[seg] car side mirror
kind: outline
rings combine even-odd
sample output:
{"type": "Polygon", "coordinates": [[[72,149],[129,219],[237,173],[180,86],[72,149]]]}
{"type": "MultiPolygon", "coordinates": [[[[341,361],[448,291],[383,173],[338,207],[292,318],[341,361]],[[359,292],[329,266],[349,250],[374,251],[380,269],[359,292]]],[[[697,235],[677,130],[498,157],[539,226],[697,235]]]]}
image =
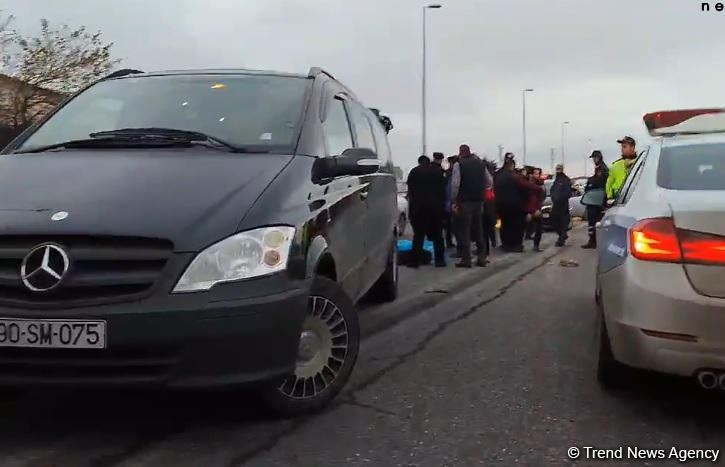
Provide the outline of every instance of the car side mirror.
{"type": "Polygon", "coordinates": [[[605,189],[592,189],[584,194],[581,199],[581,204],[587,206],[596,206],[603,207],[605,203],[605,189]]]}
{"type": "Polygon", "coordinates": [[[319,181],[344,176],[356,176],[372,174],[379,170],[381,162],[377,157],[376,153],[370,149],[364,148],[351,148],[344,151],[341,155],[334,157],[318,158],[313,166],[313,180],[319,181]]]}

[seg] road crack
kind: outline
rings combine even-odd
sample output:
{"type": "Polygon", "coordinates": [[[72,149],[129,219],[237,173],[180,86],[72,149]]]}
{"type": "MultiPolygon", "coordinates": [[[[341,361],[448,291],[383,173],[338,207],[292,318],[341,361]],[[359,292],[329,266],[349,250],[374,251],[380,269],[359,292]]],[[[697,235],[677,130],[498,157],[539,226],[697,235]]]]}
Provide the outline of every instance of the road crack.
{"type": "MultiPolygon", "coordinates": [[[[251,461],[259,455],[272,450],[281,440],[292,434],[305,425],[315,419],[318,415],[307,418],[294,420],[288,427],[271,437],[262,444],[256,447],[248,452],[239,454],[229,462],[228,467],[239,467],[251,461]]],[[[331,405],[330,410],[332,410],[342,404],[340,403],[331,405]]]]}
{"type": "Polygon", "coordinates": [[[340,401],[343,403],[340,405],[348,405],[370,410],[378,414],[388,416],[399,418],[399,414],[370,404],[364,403],[358,400],[353,393],[349,398],[340,401]]]}
{"type": "Polygon", "coordinates": [[[89,462],[90,467],[109,467],[118,465],[127,460],[144,451],[148,448],[185,431],[183,425],[172,429],[162,431],[158,433],[139,437],[138,439],[119,452],[112,454],[103,455],[89,462]]]}

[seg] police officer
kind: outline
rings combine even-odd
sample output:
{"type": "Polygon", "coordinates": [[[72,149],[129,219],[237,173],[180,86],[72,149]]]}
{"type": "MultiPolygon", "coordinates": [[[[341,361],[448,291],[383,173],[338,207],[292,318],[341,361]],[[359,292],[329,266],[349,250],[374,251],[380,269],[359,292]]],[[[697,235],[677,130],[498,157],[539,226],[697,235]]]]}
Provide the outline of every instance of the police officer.
{"type": "Polygon", "coordinates": [[[606,184],[606,193],[607,199],[611,201],[615,199],[624,184],[626,178],[637,159],[636,146],[635,140],[631,136],[627,136],[617,141],[621,146],[622,154],[620,159],[614,162],[610,168],[606,184]]]}
{"type": "MultiPolygon", "coordinates": [[[[609,174],[609,170],[603,159],[602,153],[598,150],[594,150],[590,157],[593,160],[595,171],[593,175],[587,179],[587,183],[585,188],[585,192],[597,189],[605,190],[609,174]]],[[[601,218],[604,211],[604,207],[607,199],[603,199],[603,206],[594,206],[590,205],[586,206],[586,212],[588,224],[589,241],[581,247],[587,249],[592,249],[596,248],[596,224],[601,218]]]]}

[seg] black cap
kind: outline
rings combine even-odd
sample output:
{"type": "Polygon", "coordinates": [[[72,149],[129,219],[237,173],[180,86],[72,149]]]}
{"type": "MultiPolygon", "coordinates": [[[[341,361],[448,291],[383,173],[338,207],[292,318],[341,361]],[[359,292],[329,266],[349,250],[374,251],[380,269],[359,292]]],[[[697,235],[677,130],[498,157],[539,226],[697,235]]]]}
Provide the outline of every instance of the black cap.
{"type": "Polygon", "coordinates": [[[603,156],[600,150],[594,150],[590,156],[590,158],[593,158],[598,157],[603,159],[603,156]]]}
{"type": "Polygon", "coordinates": [[[433,154],[433,158],[436,160],[443,160],[445,157],[443,153],[441,152],[434,152],[433,154]]]}
{"type": "Polygon", "coordinates": [[[635,139],[630,136],[626,136],[616,141],[620,144],[628,144],[634,146],[636,146],[636,142],[635,139]]]}

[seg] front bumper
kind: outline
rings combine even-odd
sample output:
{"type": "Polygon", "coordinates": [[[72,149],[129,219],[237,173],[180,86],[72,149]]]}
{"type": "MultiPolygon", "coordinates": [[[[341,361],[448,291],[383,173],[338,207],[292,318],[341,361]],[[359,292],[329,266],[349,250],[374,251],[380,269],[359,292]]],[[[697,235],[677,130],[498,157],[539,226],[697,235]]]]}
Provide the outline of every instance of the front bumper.
{"type": "Polygon", "coordinates": [[[681,265],[643,262],[629,258],[623,265],[600,276],[601,292],[604,314],[614,356],[618,361],[633,367],[682,376],[692,376],[700,369],[710,369],[725,370],[725,300],[698,295],[691,287],[681,265]]]}
{"type": "Polygon", "coordinates": [[[35,310],[0,307],[0,317],[34,319],[98,319],[106,321],[106,348],[101,350],[71,349],[37,349],[0,347],[0,386],[149,386],[189,388],[272,382],[292,373],[296,361],[300,331],[306,314],[309,291],[307,282],[289,281],[282,274],[265,278],[220,286],[209,292],[193,294],[170,295],[165,291],[138,302],[71,309],[35,310]]]}

